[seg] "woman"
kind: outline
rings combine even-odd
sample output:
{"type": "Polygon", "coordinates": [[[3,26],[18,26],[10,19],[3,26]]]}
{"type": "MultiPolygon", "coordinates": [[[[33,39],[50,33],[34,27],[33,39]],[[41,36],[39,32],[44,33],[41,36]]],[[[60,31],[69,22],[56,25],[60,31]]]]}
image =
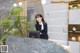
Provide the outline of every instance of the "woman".
{"type": "Polygon", "coordinates": [[[44,20],[43,16],[40,14],[38,14],[35,16],[36,20],[36,25],[35,23],[36,30],[40,32],[40,38],[43,39],[48,39],[47,28],[47,24],[44,20]]]}

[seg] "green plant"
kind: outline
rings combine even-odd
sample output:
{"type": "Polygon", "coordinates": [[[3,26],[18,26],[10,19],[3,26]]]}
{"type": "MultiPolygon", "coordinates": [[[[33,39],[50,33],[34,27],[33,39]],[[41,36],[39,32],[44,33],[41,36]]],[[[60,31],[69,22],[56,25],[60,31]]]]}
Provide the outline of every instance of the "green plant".
{"type": "Polygon", "coordinates": [[[3,41],[5,40],[7,35],[12,35],[17,36],[15,35],[19,36],[17,35],[22,36],[24,35],[22,30],[21,21],[26,19],[26,16],[20,16],[20,12],[24,11],[23,10],[23,8],[21,7],[14,7],[11,11],[6,17],[5,15],[5,19],[1,20],[0,19],[0,24],[1,24],[0,28],[3,28],[3,34],[1,38],[2,42],[3,41]],[[22,19],[23,18],[25,19],[22,19]]]}
{"type": "Polygon", "coordinates": [[[27,27],[26,28],[27,31],[35,30],[35,26],[34,28],[35,24],[34,26],[35,20],[33,20],[31,21],[26,23],[27,27]]]}
{"type": "Polygon", "coordinates": [[[20,16],[20,12],[22,12],[23,11],[23,8],[22,7],[15,7],[10,11],[10,13],[5,16],[5,15],[3,20],[0,20],[0,24],[1,24],[0,28],[2,28],[3,29],[3,34],[2,37],[0,38],[2,41],[5,41],[6,40],[6,36],[10,35],[10,36],[20,36],[20,37],[24,37],[24,35],[28,35],[23,33],[24,32],[24,29],[23,28],[25,27],[25,30],[27,32],[31,30],[35,30],[35,28],[33,27],[32,28],[30,27],[34,23],[35,20],[31,21],[31,22],[28,22],[26,21],[27,20],[27,16],[20,16]],[[23,25],[23,24],[25,24],[23,25]],[[24,26],[24,25],[26,25],[24,26]]]}

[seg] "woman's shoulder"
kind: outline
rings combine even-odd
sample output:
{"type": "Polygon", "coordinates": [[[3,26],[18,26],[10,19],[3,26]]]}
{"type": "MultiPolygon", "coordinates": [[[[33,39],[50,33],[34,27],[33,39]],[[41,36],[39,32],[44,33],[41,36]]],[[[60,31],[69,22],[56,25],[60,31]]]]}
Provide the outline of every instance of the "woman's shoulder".
{"type": "Polygon", "coordinates": [[[45,22],[42,24],[47,25],[47,23],[45,22]]]}

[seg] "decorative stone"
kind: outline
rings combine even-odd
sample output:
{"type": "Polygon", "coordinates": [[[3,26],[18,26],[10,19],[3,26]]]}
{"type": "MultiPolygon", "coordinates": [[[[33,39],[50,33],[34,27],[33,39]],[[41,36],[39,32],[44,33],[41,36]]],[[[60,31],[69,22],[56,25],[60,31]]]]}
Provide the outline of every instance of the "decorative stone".
{"type": "Polygon", "coordinates": [[[68,53],[68,51],[67,51],[63,48],[55,43],[56,42],[51,42],[47,40],[40,39],[28,38],[24,38],[14,37],[8,36],[6,40],[6,44],[8,45],[8,53],[68,53]]]}

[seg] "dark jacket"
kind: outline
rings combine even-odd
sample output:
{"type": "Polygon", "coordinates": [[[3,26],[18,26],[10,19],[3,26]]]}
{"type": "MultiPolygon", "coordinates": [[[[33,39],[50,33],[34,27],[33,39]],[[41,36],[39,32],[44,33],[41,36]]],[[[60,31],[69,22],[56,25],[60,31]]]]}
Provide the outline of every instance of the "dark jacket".
{"type": "Polygon", "coordinates": [[[47,27],[47,23],[44,22],[43,24],[44,28],[45,29],[41,30],[41,25],[39,23],[35,24],[36,30],[40,32],[41,33],[40,36],[41,39],[48,39],[48,36],[47,31],[48,31],[47,27]]]}

